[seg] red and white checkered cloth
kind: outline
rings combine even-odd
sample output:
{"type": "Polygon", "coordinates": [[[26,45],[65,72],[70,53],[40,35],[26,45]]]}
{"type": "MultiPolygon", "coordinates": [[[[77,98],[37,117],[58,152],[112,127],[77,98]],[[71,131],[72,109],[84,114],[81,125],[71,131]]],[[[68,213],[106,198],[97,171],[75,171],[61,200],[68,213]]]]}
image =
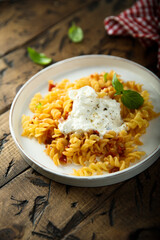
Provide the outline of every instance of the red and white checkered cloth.
{"type": "Polygon", "coordinates": [[[109,35],[130,35],[136,38],[139,38],[143,45],[150,46],[153,42],[153,41],[157,42],[158,46],[158,67],[160,70],[160,0],[138,0],[132,7],[128,9],[121,13],[117,16],[112,16],[105,18],[104,22],[105,28],[107,31],[109,35]]]}

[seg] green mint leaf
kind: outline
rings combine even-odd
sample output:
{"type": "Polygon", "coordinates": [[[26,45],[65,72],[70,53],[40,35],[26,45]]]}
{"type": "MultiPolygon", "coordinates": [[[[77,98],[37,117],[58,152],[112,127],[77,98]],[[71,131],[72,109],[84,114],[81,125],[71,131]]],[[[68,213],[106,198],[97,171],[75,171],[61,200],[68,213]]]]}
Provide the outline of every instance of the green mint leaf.
{"type": "Polygon", "coordinates": [[[123,87],[122,83],[120,83],[116,75],[116,73],[115,73],[112,80],[112,85],[115,89],[117,91],[117,95],[120,94],[124,93],[123,92],[123,87]]]}
{"type": "Polygon", "coordinates": [[[137,109],[143,104],[144,100],[143,98],[138,92],[130,90],[123,90],[123,94],[121,98],[122,102],[127,108],[132,109],[137,109]]]}
{"type": "Polygon", "coordinates": [[[38,53],[37,51],[30,47],[27,48],[27,49],[30,59],[34,62],[41,65],[47,65],[51,63],[52,61],[52,59],[45,56],[46,55],[42,53],[38,53]]]}
{"type": "Polygon", "coordinates": [[[104,81],[107,82],[107,77],[108,73],[105,73],[104,76],[104,81]]]}
{"type": "Polygon", "coordinates": [[[42,103],[40,101],[36,106],[36,108],[40,108],[42,105],[42,103]]]}
{"type": "Polygon", "coordinates": [[[69,29],[68,32],[68,36],[71,41],[77,43],[82,41],[84,37],[83,32],[83,30],[79,27],[74,24],[76,23],[72,23],[72,25],[69,29]]]}

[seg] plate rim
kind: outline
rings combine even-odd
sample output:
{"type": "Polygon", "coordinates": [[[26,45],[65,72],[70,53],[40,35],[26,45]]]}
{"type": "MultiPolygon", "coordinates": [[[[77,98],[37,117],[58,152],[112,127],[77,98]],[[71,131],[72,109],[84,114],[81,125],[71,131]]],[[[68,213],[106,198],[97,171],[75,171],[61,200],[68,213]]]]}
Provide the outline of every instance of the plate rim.
{"type": "MultiPolygon", "coordinates": [[[[130,174],[130,171],[131,173],[134,168],[135,170],[143,165],[148,161],[152,159],[159,151],[160,153],[160,143],[153,152],[148,156],[144,159],[134,165],[127,168],[121,171],[116,172],[111,174],[106,174],[90,176],[75,176],[70,174],[58,172],[52,170],[40,163],[35,159],[27,154],[17,139],[14,133],[14,130],[12,124],[12,117],[16,103],[20,95],[23,91],[25,87],[43,72],[47,71],[55,66],[59,65],[79,59],[92,58],[98,58],[96,57],[103,58],[108,58],[125,62],[130,63],[130,64],[140,68],[154,77],[158,82],[160,85],[160,81],[159,79],[154,73],[143,66],[133,61],[123,58],[115,56],[100,54],[93,54],[89,55],[85,55],[68,58],[57,62],[52,64],[49,66],[39,71],[30,78],[26,82],[17,93],[12,102],[9,114],[9,126],[12,137],[18,148],[26,158],[22,157],[29,163],[29,165],[35,164],[36,166],[37,167],[42,169],[43,171],[48,172],[53,175],[55,175],[59,177],[63,177],[71,180],[72,179],[77,179],[83,181],[89,181],[103,179],[110,179],[116,176],[119,177],[126,173],[130,174]],[[28,161],[26,159],[27,157],[28,161]]],[[[138,174],[134,174],[135,177],[138,174]]],[[[123,181],[124,180],[120,180],[119,182],[123,181]]],[[[103,185],[107,185],[106,183],[103,185]]]]}

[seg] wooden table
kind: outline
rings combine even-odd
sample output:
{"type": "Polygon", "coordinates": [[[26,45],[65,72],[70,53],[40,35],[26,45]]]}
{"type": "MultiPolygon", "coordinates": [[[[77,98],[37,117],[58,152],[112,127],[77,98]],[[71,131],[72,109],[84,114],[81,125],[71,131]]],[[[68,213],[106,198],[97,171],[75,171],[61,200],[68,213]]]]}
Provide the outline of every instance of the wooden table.
{"type": "Polygon", "coordinates": [[[98,0],[74,0],[54,0],[41,0],[35,1],[29,0],[27,1],[6,1],[0,2],[0,114],[0,231],[0,240],[24,239],[29,240],[50,239],[83,240],[142,240],[159,239],[160,235],[160,176],[159,172],[160,161],[156,162],[148,169],[132,179],[110,186],[95,188],[85,188],[73,187],[54,182],[36,172],[23,160],[18,151],[11,136],[8,123],[10,105],[17,92],[28,79],[43,68],[31,61],[27,55],[27,45],[53,58],[53,63],[73,56],[88,54],[104,54],[120,56],[134,61],[146,67],[159,76],[156,66],[157,60],[157,46],[145,49],[140,45],[139,41],[129,37],[118,37],[108,36],[104,30],[103,21],[106,16],[115,15],[133,4],[134,0],[98,0]],[[72,20],[84,29],[84,42],[77,44],[73,43],[68,39],[67,32],[72,20]]]}

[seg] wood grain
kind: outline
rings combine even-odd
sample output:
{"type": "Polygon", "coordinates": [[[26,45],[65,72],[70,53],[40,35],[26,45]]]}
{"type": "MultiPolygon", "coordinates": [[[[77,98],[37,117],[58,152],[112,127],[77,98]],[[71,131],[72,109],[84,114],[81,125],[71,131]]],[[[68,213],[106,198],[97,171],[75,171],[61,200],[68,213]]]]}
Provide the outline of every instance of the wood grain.
{"type": "Polygon", "coordinates": [[[159,172],[160,164],[159,160],[144,172],[133,178],[121,183],[99,188],[81,188],[69,186],[52,181],[33,170],[22,158],[10,134],[8,119],[10,106],[17,92],[30,77],[43,68],[33,63],[28,57],[26,48],[30,46],[52,58],[54,62],[75,56],[87,54],[105,54],[123,57],[141,64],[159,75],[156,65],[157,61],[157,46],[155,45],[147,49],[142,47],[138,40],[128,37],[118,37],[108,36],[104,29],[103,22],[104,18],[110,15],[116,15],[133,4],[135,0],[89,0],[85,1],[79,0],[72,1],[58,0],[20,1],[0,1],[0,94],[0,192],[0,240],[38,240],[42,239],[65,240],[138,240],[159,240],[160,232],[160,177],[159,172]],[[67,36],[68,29],[73,21],[84,29],[84,39],[82,43],[76,44],[71,42],[67,36]]]}
{"type": "Polygon", "coordinates": [[[129,239],[139,229],[150,232],[154,226],[158,231],[159,214],[157,210],[159,206],[160,189],[159,172],[159,162],[156,162],[152,167],[136,177],[122,183],[106,187],[96,188],[84,188],[70,187],[68,191],[65,185],[56,183],[38,174],[30,168],[3,187],[3,195],[1,195],[1,206],[3,210],[1,216],[5,215],[5,218],[1,218],[0,229],[12,229],[15,233],[14,226],[15,225],[24,231],[23,239],[39,239],[40,236],[46,239],[92,239],[93,235],[97,239],[106,239],[110,236],[114,239],[129,239]],[[78,202],[74,208],[71,203],[78,202]],[[152,210],[150,207],[150,201],[152,201],[152,210]],[[6,227],[6,217],[9,216],[6,227]],[[18,186],[17,191],[15,186],[18,186]]]}
{"type": "Polygon", "coordinates": [[[9,111],[0,116],[0,127],[1,125],[0,132],[0,165],[1,163],[0,170],[0,188],[6,184],[14,178],[24,171],[29,168],[28,164],[23,160],[11,136],[9,129],[8,119],[9,117],[9,111]]]}
{"type": "Polygon", "coordinates": [[[0,14],[1,18],[0,23],[0,57],[11,51],[23,45],[32,39],[43,33],[45,31],[50,27],[54,25],[61,20],[75,12],[90,2],[90,0],[84,1],[79,0],[69,1],[62,0],[58,1],[45,0],[45,4],[43,0],[35,1],[30,0],[24,1],[18,1],[13,4],[11,3],[5,4],[7,3],[0,3],[0,14]],[[6,7],[7,9],[7,15],[6,12],[6,7]]]}

